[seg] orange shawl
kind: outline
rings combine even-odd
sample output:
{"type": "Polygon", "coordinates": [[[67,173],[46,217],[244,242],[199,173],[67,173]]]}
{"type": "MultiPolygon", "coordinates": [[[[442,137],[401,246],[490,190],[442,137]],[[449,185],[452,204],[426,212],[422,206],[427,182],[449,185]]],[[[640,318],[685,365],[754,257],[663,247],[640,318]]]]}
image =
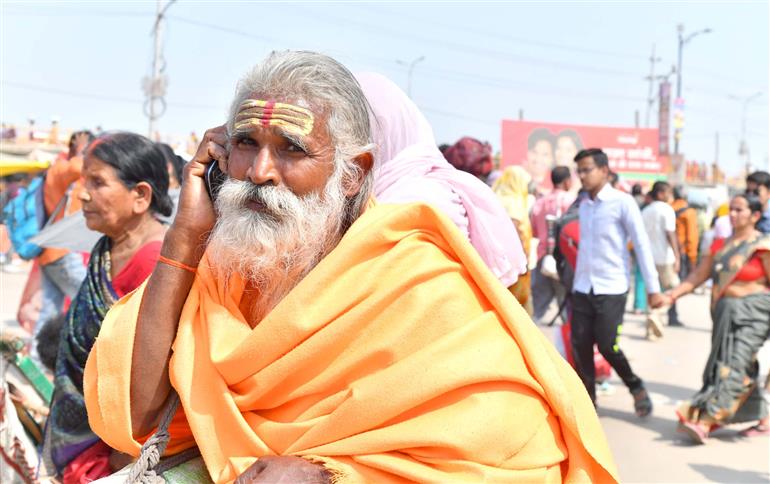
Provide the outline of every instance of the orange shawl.
{"type": "MultiPolygon", "coordinates": [[[[376,205],[359,218],[336,247],[253,330],[238,309],[244,283],[232,280],[228,288],[213,277],[204,259],[183,310],[170,364],[172,384],[179,394],[184,413],[178,417],[169,453],[197,443],[214,482],[231,482],[261,455],[297,455],[323,463],[334,473],[335,482],[474,481],[523,482],[615,482],[617,473],[595,411],[580,380],[449,220],[426,205],[376,205]]],[[[115,305],[106,318],[87,364],[84,384],[90,425],[112,447],[137,456],[140,446],[131,433],[129,402],[130,367],[135,323],[145,285],[115,305]]]]}

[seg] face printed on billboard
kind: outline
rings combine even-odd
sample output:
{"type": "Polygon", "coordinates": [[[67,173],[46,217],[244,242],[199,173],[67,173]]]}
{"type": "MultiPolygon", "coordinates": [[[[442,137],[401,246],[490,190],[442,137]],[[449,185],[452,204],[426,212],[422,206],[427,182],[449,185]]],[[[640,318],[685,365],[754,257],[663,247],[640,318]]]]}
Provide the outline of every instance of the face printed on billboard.
{"type": "Polygon", "coordinates": [[[576,165],[574,158],[579,151],[585,148],[594,147],[603,149],[608,156],[611,170],[619,174],[623,180],[629,183],[640,182],[645,185],[666,176],[668,169],[667,159],[658,157],[658,129],[604,127],[503,120],[502,128],[502,147],[501,168],[510,165],[522,165],[530,173],[540,192],[547,192],[551,190],[550,172],[556,166],[568,166],[573,174],[573,186],[576,190],[580,185],[576,172],[576,165]]]}
{"type": "Polygon", "coordinates": [[[582,140],[580,136],[575,130],[569,129],[564,129],[556,135],[555,152],[555,164],[558,166],[567,166],[571,168],[574,166],[574,158],[580,150],[584,148],[582,140]]]}
{"type": "Polygon", "coordinates": [[[546,129],[536,129],[529,134],[527,145],[527,164],[526,168],[537,184],[541,183],[543,179],[547,178],[554,164],[555,137],[546,129]]]}

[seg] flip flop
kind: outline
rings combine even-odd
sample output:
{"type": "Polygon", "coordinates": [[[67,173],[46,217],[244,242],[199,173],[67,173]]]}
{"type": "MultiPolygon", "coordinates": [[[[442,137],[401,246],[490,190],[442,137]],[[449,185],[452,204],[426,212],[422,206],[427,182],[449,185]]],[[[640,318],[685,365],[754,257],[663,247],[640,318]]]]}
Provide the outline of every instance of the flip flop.
{"type": "Polygon", "coordinates": [[[678,432],[683,433],[689,436],[692,441],[697,444],[702,445],[706,443],[708,437],[708,433],[704,430],[698,424],[691,422],[685,421],[679,423],[677,430],[678,432]]]}
{"type": "Polygon", "coordinates": [[[658,338],[663,337],[663,330],[662,324],[658,315],[652,313],[647,316],[647,327],[648,331],[658,338]]]}
{"type": "MultiPolygon", "coordinates": [[[[675,413],[679,421],[680,425],[688,421],[687,417],[682,413],[680,409],[675,409],[675,413]]],[[[722,424],[717,423],[713,423],[709,425],[708,433],[709,435],[716,430],[722,428],[722,424]]],[[[678,427],[678,431],[681,431],[678,427]]]]}

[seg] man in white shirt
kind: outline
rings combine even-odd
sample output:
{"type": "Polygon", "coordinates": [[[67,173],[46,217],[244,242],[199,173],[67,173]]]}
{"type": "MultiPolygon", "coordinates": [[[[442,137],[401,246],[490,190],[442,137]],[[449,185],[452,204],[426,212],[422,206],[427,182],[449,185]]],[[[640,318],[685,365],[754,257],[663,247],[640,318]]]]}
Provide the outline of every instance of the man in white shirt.
{"type": "Polygon", "coordinates": [[[578,373],[586,387],[591,398],[595,403],[595,370],[593,356],[594,344],[629,389],[634,399],[635,413],[644,418],[652,412],[652,403],[642,381],[632,370],[628,361],[618,345],[619,329],[622,323],[629,284],[630,254],[627,246],[629,239],[633,242],[642,274],[645,281],[651,307],[661,307],[663,300],[649,242],[637,204],[631,196],[611,187],[609,183],[609,168],[607,155],[600,149],[593,148],[580,151],[576,156],[577,172],[587,196],[581,203],[579,210],[580,238],[573,292],[573,315],[571,331],[573,351],[578,373]]]}
{"type": "MultiPolygon", "coordinates": [[[[653,201],[642,210],[642,217],[651,245],[653,258],[659,277],[660,285],[663,290],[671,289],[679,284],[680,253],[676,230],[676,214],[670,203],[672,196],[671,186],[667,182],[659,181],[654,183],[649,195],[653,201]]],[[[658,337],[662,336],[659,316],[655,310],[649,310],[647,322],[647,333],[648,339],[653,334],[658,337]]]]}

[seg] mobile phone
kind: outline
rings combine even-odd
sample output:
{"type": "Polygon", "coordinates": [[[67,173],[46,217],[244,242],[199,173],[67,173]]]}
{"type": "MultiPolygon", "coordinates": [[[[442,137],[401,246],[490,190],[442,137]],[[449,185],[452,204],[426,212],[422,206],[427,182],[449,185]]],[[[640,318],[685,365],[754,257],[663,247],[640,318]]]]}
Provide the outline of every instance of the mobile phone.
{"type": "Polygon", "coordinates": [[[212,201],[216,200],[217,195],[221,186],[228,176],[220,170],[218,161],[213,160],[206,168],[204,179],[207,192],[212,201]]]}

